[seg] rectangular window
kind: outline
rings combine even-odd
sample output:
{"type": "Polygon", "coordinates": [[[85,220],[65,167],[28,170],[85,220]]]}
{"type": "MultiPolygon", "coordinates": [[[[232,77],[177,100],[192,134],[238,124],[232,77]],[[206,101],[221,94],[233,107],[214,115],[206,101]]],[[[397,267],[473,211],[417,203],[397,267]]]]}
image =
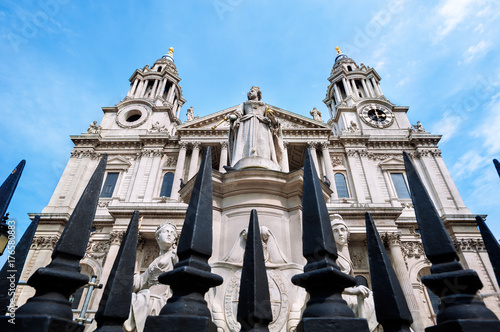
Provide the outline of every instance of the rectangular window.
{"type": "Polygon", "coordinates": [[[406,182],[402,173],[391,173],[391,176],[398,198],[403,199],[410,199],[410,196],[406,182]]]}
{"type": "Polygon", "coordinates": [[[119,173],[108,173],[103,187],[101,193],[100,197],[107,198],[113,197],[112,196],[118,177],[119,173]]]}

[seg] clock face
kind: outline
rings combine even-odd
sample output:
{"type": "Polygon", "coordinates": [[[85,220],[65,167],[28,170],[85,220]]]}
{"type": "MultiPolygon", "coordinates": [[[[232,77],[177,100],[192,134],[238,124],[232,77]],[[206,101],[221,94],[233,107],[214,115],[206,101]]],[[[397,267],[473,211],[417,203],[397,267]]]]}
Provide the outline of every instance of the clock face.
{"type": "Polygon", "coordinates": [[[394,122],[394,116],[392,112],[386,108],[378,105],[368,105],[361,111],[360,116],[366,123],[374,127],[383,128],[389,127],[394,122]]]}

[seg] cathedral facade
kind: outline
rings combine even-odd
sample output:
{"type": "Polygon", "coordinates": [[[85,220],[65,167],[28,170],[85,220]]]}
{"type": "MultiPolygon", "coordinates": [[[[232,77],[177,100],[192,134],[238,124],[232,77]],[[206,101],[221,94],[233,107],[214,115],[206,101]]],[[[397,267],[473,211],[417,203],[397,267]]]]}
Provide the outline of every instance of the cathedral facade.
{"type": "MultiPolygon", "coordinates": [[[[105,284],[119,248],[121,240],[134,210],[139,210],[141,218],[135,272],[140,275],[147,271],[160,253],[157,228],[166,222],[174,225],[179,234],[182,227],[195,176],[206,147],[211,146],[213,177],[214,211],[212,271],[224,277],[224,284],[208,292],[207,299],[214,321],[221,331],[239,331],[236,310],[245,236],[251,208],[258,211],[269,281],[273,318],[270,331],[293,331],[300,318],[306,296],[305,292],[291,283],[290,277],[300,273],[305,262],[301,246],[302,181],[305,152],[309,149],[322,184],[333,226],[345,224],[347,236],[338,252],[344,261],[340,266],[371,288],[363,213],[370,212],[384,241],[413,317],[413,329],[418,332],[435,323],[436,297],[425,288],[419,278],[430,273],[430,262],[425,258],[407,184],[402,151],[409,153],[428,190],[455,245],[463,266],[477,271],[484,285],[481,292],[488,307],[500,317],[499,297],[487,295],[500,291],[473,216],[464,204],[443,160],[438,145],[441,136],[427,132],[420,122],[412,126],[407,117],[408,107],[394,105],[384,96],[379,82],[381,78],[373,68],[357,63],[339,50],[330,74],[325,103],[330,113],[325,116],[314,108],[307,117],[265,103],[259,97],[248,107],[264,111],[250,119],[243,103],[203,117],[195,117],[192,108],[186,110],[188,119],[183,123],[178,119],[185,101],[179,84],[180,80],[171,50],[151,67],[136,70],[130,79],[130,89],[123,101],[112,107],[103,107],[104,116],[100,124],[92,123],[86,132],[71,137],[74,144],[68,163],[49,203],[44,209],[21,277],[24,281],[39,267],[47,265],[57,240],[97,164],[101,155],[108,153],[106,173],[86,257],[81,261],[82,273],[97,277],[98,283],[105,284]],[[261,152],[272,155],[268,160],[244,160],[245,153],[255,156],[261,152]],[[269,133],[268,139],[260,142],[269,133]]],[[[93,317],[103,291],[97,288],[91,295],[86,317],[93,317]]],[[[16,294],[19,306],[35,293],[29,286],[20,286],[16,294]]],[[[370,297],[356,296],[353,304],[346,300],[356,313],[364,317],[368,314],[360,305],[370,297]]],[[[77,318],[84,303],[86,290],[75,293],[73,305],[77,318]]]]}

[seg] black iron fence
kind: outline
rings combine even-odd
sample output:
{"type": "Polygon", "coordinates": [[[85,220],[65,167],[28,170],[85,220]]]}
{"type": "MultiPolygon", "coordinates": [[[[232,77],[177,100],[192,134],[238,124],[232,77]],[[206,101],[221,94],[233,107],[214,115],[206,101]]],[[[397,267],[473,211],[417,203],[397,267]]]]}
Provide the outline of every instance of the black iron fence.
{"type": "MultiPolygon", "coordinates": [[[[28,284],[36,289],[36,294],[14,313],[8,310],[11,294],[7,292],[12,282],[3,282],[8,276],[8,267],[2,271],[0,283],[0,308],[6,316],[0,317],[0,331],[84,331],[83,323],[74,321],[69,298],[77,289],[88,282],[88,277],[80,273],[80,261],[84,256],[95,213],[107,159],[106,154],[100,162],[67,224],[53,252],[51,264],[37,270],[28,280],[28,284]]],[[[222,284],[222,277],[212,273],[208,260],[212,254],[212,182],[211,155],[209,147],[204,156],[195,182],[178,245],[178,261],[173,270],[160,275],[159,282],[170,285],[173,294],[158,316],[148,316],[144,331],[217,331],[204,298],[205,293],[211,288],[222,284]]],[[[305,288],[310,296],[296,331],[369,331],[366,320],[356,317],[341,296],[343,289],[357,285],[354,278],[342,272],[336,262],[338,255],[322,190],[310,154],[306,150],[302,202],[303,255],[307,260],[303,273],[291,278],[295,285],[305,288]]],[[[422,282],[440,299],[436,325],[428,327],[425,331],[500,331],[500,322],[476,294],[482,284],[476,272],[462,268],[452,242],[423,184],[408,155],[404,153],[406,172],[425,254],[432,264],[431,274],[422,278],[422,282]]],[[[257,212],[251,210],[241,278],[237,317],[243,331],[269,331],[268,325],[273,320],[257,212]]],[[[366,212],[366,232],[371,276],[377,319],[385,331],[410,331],[412,318],[397,278],[370,214],[366,212]]],[[[96,316],[97,331],[122,331],[122,325],[129,316],[138,230],[138,211],[132,217],[105,287],[96,316]]],[[[500,245],[488,229],[481,217],[476,218],[496,276],[500,281],[500,245]]],[[[35,219],[16,249],[19,261],[24,261],[39,218],[35,219]]],[[[18,275],[13,277],[14,285],[20,279],[18,275]]],[[[2,189],[14,191],[15,185],[2,189]]]]}

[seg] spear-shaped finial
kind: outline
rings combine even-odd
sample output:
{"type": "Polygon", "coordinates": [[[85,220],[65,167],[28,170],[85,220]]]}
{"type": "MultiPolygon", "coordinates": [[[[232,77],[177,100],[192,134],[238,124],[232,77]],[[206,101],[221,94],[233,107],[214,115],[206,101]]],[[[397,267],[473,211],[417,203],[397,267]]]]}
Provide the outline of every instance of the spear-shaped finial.
{"type": "Polygon", "coordinates": [[[341,294],[345,288],[355,286],[357,282],[353,277],[343,273],[335,262],[338,256],[329,217],[320,182],[315,169],[309,150],[307,148],[304,166],[304,177],[302,197],[302,228],[303,254],[307,261],[303,274],[296,275],[291,279],[295,285],[305,288],[310,296],[301,320],[297,328],[298,331],[313,332],[324,330],[326,326],[335,326],[336,331],[369,331],[366,319],[356,318],[353,312],[342,298],[341,294]]]}
{"type": "Polygon", "coordinates": [[[440,308],[437,314],[437,324],[432,331],[495,331],[500,330],[500,323],[494,313],[488,309],[474,294],[483,286],[476,272],[472,270],[464,270],[458,261],[458,257],[450,238],[427,191],[408,154],[403,152],[405,166],[417,222],[419,227],[425,254],[432,264],[431,269],[431,275],[421,277],[422,282],[435,294],[440,297],[441,303],[440,308]]]}
{"type": "Polygon", "coordinates": [[[5,314],[10,311],[11,307],[13,311],[16,307],[16,303],[11,302],[12,294],[10,291],[10,285],[13,284],[17,285],[22,271],[35,233],[40,219],[40,215],[37,215],[26,230],[21,239],[14,249],[14,254],[9,256],[2,269],[0,272],[0,316],[5,314]]]}
{"type": "Polygon", "coordinates": [[[150,332],[160,331],[164,332],[179,331],[211,331],[215,326],[211,319],[211,314],[204,299],[204,294],[212,287],[220,285],[224,281],[221,277],[210,272],[211,268],[208,261],[212,254],[212,227],[213,205],[211,148],[207,147],[203,156],[199,171],[196,177],[182,230],[177,251],[179,259],[173,270],[164,273],[158,278],[161,283],[170,285],[173,294],[158,316],[149,316],[146,322],[145,331],[150,332]]]}
{"type": "Polygon", "coordinates": [[[26,163],[26,161],[22,160],[11,173],[3,183],[0,187],[0,219],[3,219],[7,211],[9,204],[14,193],[22,173],[26,163]]]}
{"type": "Polygon", "coordinates": [[[369,212],[366,212],[365,216],[367,243],[369,258],[370,272],[377,320],[383,327],[385,332],[410,332],[410,326],[413,320],[402,290],[386,251],[383,245],[373,220],[369,212]]]}
{"type": "MultiPolygon", "coordinates": [[[[77,324],[72,321],[73,315],[70,302],[68,300],[71,294],[88,282],[88,277],[80,273],[80,261],[84,256],[96,210],[106,166],[107,154],[104,154],[75,208],[66,225],[52,255],[52,262],[47,266],[39,269],[28,279],[28,284],[36,289],[36,294],[16,311],[16,328],[23,331],[52,331],[68,329],[75,331],[83,330],[83,326],[77,324]]],[[[0,321],[0,327],[3,327],[4,321],[0,321]]]]}
{"type": "Polygon", "coordinates": [[[134,211],[130,222],[119,249],[109,276],[102,296],[100,301],[99,308],[96,314],[97,327],[96,332],[123,332],[123,322],[129,317],[133,289],[137,244],[139,216],[139,211],[134,211]]]}
{"type": "Polygon", "coordinates": [[[237,319],[241,326],[241,332],[269,332],[268,325],[273,319],[272,314],[268,282],[263,251],[257,212],[254,208],[251,213],[241,275],[237,319]]]}
{"type": "Polygon", "coordinates": [[[486,248],[488,253],[489,259],[493,267],[494,272],[498,283],[500,286],[500,245],[486,224],[481,216],[476,216],[476,221],[478,225],[486,248]]]}
{"type": "Polygon", "coordinates": [[[497,159],[493,159],[493,162],[497,171],[497,172],[500,177],[500,164],[497,159]]]}

